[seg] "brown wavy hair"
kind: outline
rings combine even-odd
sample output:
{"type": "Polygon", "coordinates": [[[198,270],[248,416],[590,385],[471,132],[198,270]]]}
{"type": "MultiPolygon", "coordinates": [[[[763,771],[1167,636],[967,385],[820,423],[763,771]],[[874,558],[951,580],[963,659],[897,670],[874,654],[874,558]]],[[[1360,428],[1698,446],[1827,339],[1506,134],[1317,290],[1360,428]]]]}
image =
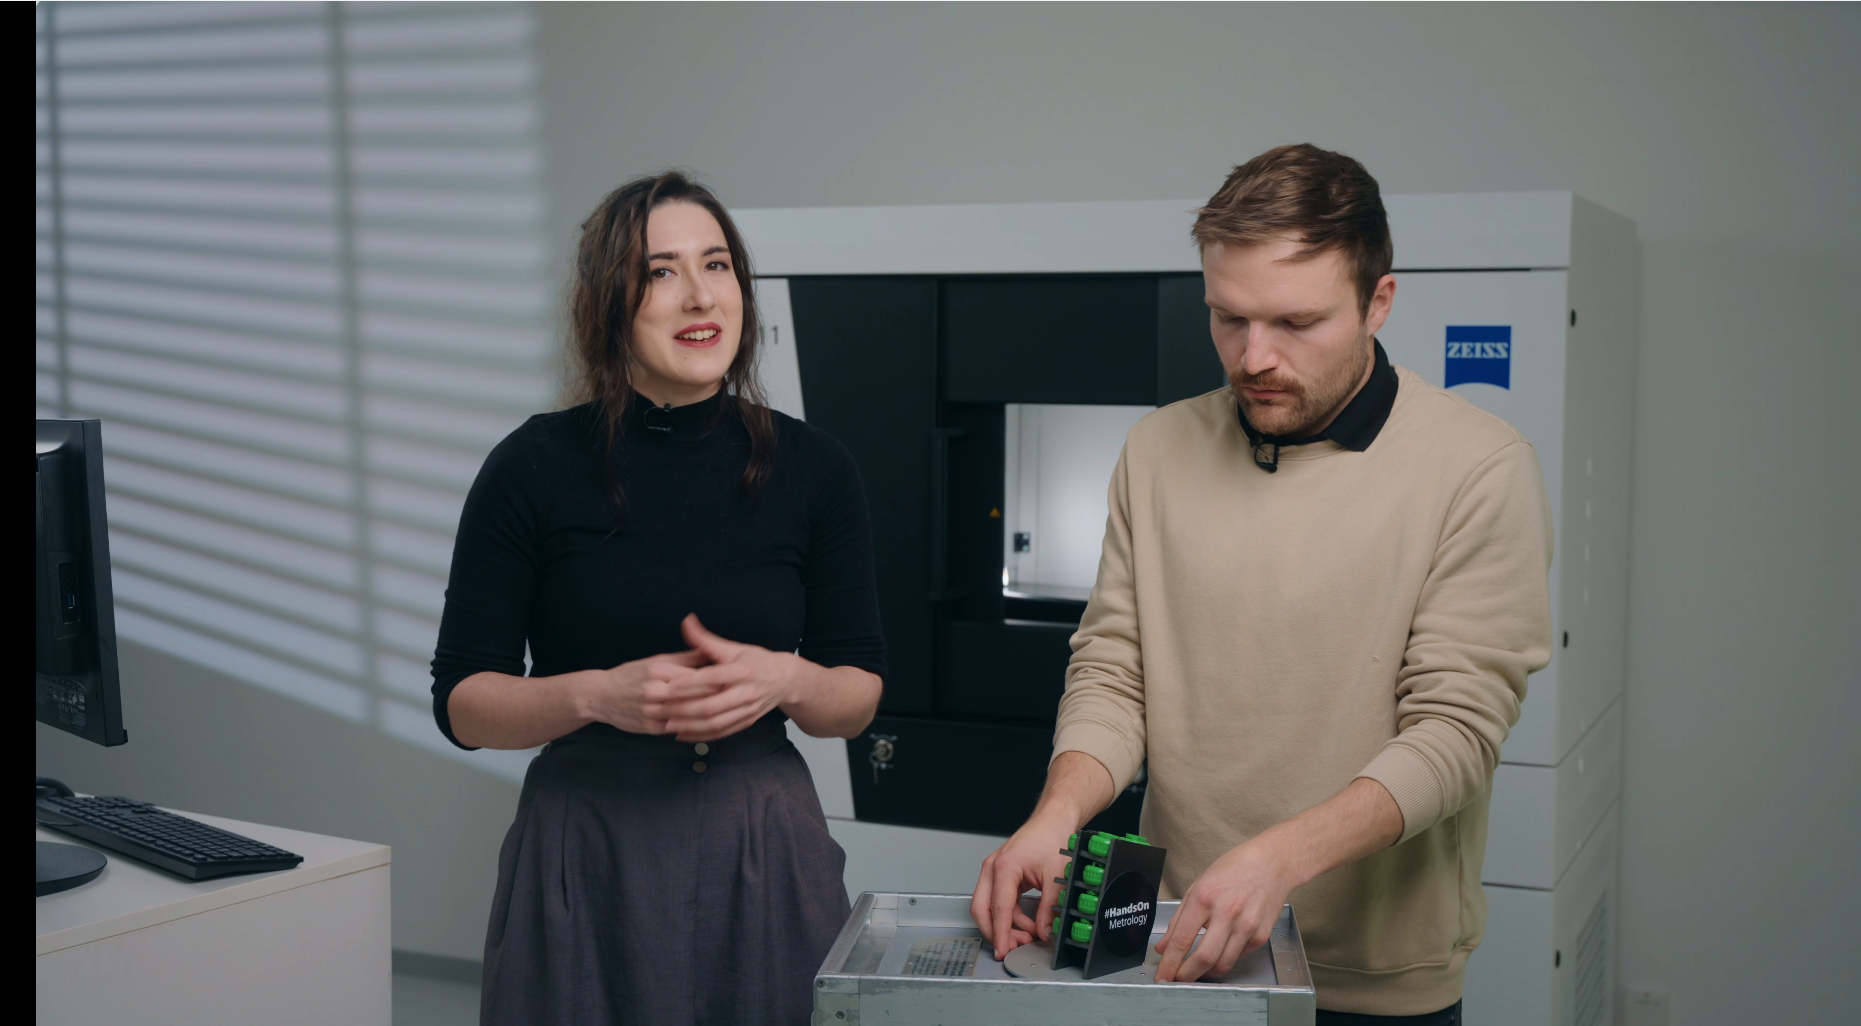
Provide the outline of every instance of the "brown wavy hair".
{"type": "Polygon", "coordinates": [[[1289,236],[1305,246],[1297,258],[1307,259],[1329,251],[1342,251],[1359,299],[1360,315],[1366,315],[1378,281],[1393,265],[1393,244],[1378,184],[1361,163],[1348,156],[1306,143],[1273,147],[1236,168],[1198,214],[1191,234],[1202,249],[1217,243],[1250,246],[1289,236]]]}
{"type": "MultiPolygon", "coordinates": [[[[648,291],[647,222],[652,211],[665,203],[688,202],[709,211],[722,229],[743,298],[741,326],[737,352],[721,383],[727,398],[718,411],[734,410],[748,431],[752,449],[741,480],[745,492],[756,492],[770,475],[776,439],[775,424],[757,373],[760,332],[749,253],[731,217],[712,191],[678,170],[630,180],[609,194],[583,223],[568,301],[570,354],[576,379],[571,396],[578,402],[594,402],[605,422],[609,454],[624,440],[626,412],[633,399],[634,321],[648,291]]],[[[617,505],[625,498],[615,489],[617,505]]]]}

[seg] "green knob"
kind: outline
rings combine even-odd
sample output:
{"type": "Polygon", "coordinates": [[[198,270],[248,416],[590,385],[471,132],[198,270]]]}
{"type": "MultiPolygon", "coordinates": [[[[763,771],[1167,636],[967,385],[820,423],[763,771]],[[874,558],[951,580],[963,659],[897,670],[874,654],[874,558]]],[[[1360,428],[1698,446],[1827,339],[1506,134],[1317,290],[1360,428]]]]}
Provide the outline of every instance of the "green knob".
{"type": "Polygon", "coordinates": [[[1146,838],[1135,834],[1126,834],[1123,839],[1148,846],[1149,844],[1146,838]]]}
{"type": "Polygon", "coordinates": [[[1051,935],[1056,938],[1060,936],[1063,916],[1056,916],[1052,923],[1051,935]]]}
{"type": "Polygon", "coordinates": [[[1077,907],[1080,912],[1087,915],[1095,915],[1099,907],[1100,900],[1097,895],[1089,892],[1080,893],[1077,903],[1077,907]]]}
{"type": "Polygon", "coordinates": [[[1071,864],[1070,860],[1061,866],[1060,876],[1070,878],[1071,864]]]}
{"type": "Polygon", "coordinates": [[[1094,835],[1088,842],[1087,851],[1092,855],[1103,859],[1108,855],[1114,836],[1108,833],[1101,832],[1094,835]]]}
{"type": "Polygon", "coordinates": [[[1082,870],[1082,879],[1087,885],[1096,887],[1104,884],[1105,870],[1102,865],[1088,863],[1082,870]]]}
{"type": "Polygon", "coordinates": [[[1075,920],[1070,929],[1070,936],[1073,941],[1083,944],[1089,943],[1092,935],[1093,928],[1090,922],[1082,920],[1075,920]]]}
{"type": "Polygon", "coordinates": [[[1079,836],[1076,832],[1070,835],[1067,847],[1070,850],[1077,850],[1079,836]]]}

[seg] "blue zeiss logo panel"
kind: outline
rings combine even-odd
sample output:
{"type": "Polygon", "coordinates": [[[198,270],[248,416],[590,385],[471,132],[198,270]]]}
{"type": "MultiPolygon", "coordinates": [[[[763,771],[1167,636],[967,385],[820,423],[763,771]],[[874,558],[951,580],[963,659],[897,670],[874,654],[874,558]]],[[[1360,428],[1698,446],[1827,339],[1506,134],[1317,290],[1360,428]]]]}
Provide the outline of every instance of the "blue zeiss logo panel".
{"type": "Polygon", "coordinates": [[[1510,389],[1511,326],[1462,326],[1448,325],[1446,329],[1445,388],[1467,383],[1483,383],[1510,389]]]}

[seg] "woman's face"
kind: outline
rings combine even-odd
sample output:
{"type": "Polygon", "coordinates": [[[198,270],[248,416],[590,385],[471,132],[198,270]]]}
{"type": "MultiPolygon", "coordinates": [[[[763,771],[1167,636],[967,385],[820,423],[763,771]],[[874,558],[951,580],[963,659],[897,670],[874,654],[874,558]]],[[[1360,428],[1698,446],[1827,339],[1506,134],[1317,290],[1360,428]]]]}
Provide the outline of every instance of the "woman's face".
{"type": "Polygon", "coordinates": [[[726,239],[716,219],[702,206],[676,201],[659,205],[649,213],[646,235],[648,260],[647,291],[633,323],[634,389],[657,405],[682,406],[714,395],[738,351],[742,323],[743,297],[726,239]]]}

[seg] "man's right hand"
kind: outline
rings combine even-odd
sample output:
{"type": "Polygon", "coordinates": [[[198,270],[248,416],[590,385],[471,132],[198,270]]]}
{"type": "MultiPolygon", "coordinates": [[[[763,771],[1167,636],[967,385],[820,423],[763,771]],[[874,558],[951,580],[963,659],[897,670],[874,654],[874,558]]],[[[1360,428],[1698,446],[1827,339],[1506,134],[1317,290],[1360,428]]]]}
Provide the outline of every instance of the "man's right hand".
{"type": "Polygon", "coordinates": [[[1040,802],[1027,823],[984,861],[971,905],[971,916],[995,949],[995,958],[1000,959],[1018,945],[1050,937],[1052,909],[1059,886],[1055,882],[1067,860],[1061,853],[1072,833],[1111,803],[1115,795],[1111,774],[1096,758],[1079,751],[1064,751],[1052,761],[1040,802]],[[1020,907],[1020,893],[1038,886],[1042,896],[1032,921],[1020,907]]]}
{"type": "Polygon", "coordinates": [[[1074,828],[1063,821],[1044,822],[1036,816],[984,860],[972,900],[971,915],[995,949],[995,958],[1000,959],[1015,947],[1038,939],[1046,940],[1051,932],[1050,920],[1058,886],[1053,880],[1060,875],[1067,860],[1061,852],[1074,828]],[[1042,891],[1035,919],[1029,919],[1019,903],[1022,892],[1037,887],[1042,891]]]}

